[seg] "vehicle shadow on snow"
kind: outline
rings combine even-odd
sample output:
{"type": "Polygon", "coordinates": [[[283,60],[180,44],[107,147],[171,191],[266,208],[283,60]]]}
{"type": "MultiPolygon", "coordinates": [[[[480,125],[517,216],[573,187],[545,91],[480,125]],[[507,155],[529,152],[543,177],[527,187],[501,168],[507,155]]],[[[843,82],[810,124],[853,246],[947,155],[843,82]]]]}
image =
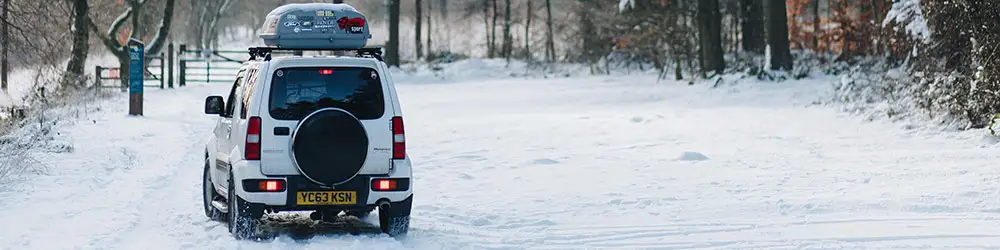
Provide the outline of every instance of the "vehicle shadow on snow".
{"type": "Polygon", "coordinates": [[[354,216],[343,215],[332,221],[315,221],[309,218],[309,214],[293,213],[266,214],[261,220],[259,229],[274,237],[286,235],[293,239],[310,239],[316,236],[364,235],[378,235],[382,233],[378,225],[367,222],[354,216]]]}

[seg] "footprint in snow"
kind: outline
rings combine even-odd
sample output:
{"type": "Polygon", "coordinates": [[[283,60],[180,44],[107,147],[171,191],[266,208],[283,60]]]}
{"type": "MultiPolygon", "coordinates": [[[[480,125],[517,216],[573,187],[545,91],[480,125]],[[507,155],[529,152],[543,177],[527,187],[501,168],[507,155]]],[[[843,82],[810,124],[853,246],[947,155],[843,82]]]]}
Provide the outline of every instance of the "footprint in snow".
{"type": "Polygon", "coordinates": [[[709,160],[709,158],[703,154],[698,152],[693,152],[688,151],[681,153],[681,155],[675,160],[682,161],[702,161],[709,160]]]}
{"type": "Polygon", "coordinates": [[[459,178],[467,180],[475,179],[474,178],[473,176],[466,173],[459,173],[459,178]]]}
{"type": "Polygon", "coordinates": [[[549,165],[558,164],[559,162],[555,160],[542,158],[544,159],[536,159],[534,162],[534,164],[541,165],[549,165]]]}

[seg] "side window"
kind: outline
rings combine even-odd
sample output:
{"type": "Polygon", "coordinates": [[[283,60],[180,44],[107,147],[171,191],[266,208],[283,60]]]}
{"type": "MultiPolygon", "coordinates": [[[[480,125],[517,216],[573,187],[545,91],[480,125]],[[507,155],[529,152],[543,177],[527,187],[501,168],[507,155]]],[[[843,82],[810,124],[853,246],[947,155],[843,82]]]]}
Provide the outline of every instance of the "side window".
{"type": "Polygon", "coordinates": [[[242,97],[241,114],[241,119],[247,119],[247,114],[250,108],[253,97],[255,86],[257,82],[258,74],[258,70],[254,69],[249,72],[247,78],[246,82],[243,87],[242,97]]]}
{"type": "Polygon", "coordinates": [[[232,117],[235,110],[236,92],[240,87],[241,83],[243,79],[243,72],[240,72],[235,82],[234,83],[226,102],[226,109],[225,111],[226,117],[232,117]]]}

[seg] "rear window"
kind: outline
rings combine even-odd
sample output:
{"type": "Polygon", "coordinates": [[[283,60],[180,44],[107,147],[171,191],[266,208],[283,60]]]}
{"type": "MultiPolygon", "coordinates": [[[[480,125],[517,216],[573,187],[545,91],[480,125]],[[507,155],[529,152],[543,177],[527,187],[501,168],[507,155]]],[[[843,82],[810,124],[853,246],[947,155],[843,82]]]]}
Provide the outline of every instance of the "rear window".
{"type": "Polygon", "coordinates": [[[303,67],[299,68],[286,68],[275,71],[272,77],[270,96],[270,114],[274,119],[285,120],[299,120],[317,110],[330,107],[343,109],[363,120],[376,119],[382,117],[385,108],[382,89],[378,73],[373,68],[353,67],[303,67]]]}

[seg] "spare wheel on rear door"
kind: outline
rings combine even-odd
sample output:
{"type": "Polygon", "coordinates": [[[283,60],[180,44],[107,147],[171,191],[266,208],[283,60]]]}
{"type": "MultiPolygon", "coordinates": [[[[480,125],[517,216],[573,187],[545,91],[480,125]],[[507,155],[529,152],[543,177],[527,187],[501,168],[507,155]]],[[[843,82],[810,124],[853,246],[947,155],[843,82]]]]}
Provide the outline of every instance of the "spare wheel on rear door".
{"type": "Polygon", "coordinates": [[[307,115],[299,124],[294,131],[291,148],[292,155],[297,168],[306,178],[320,185],[329,186],[340,184],[349,180],[358,174],[365,162],[369,146],[369,140],[365,129],[360,120],[350,113],[342,109],[336,108],[324,108],[307,115]]]}

